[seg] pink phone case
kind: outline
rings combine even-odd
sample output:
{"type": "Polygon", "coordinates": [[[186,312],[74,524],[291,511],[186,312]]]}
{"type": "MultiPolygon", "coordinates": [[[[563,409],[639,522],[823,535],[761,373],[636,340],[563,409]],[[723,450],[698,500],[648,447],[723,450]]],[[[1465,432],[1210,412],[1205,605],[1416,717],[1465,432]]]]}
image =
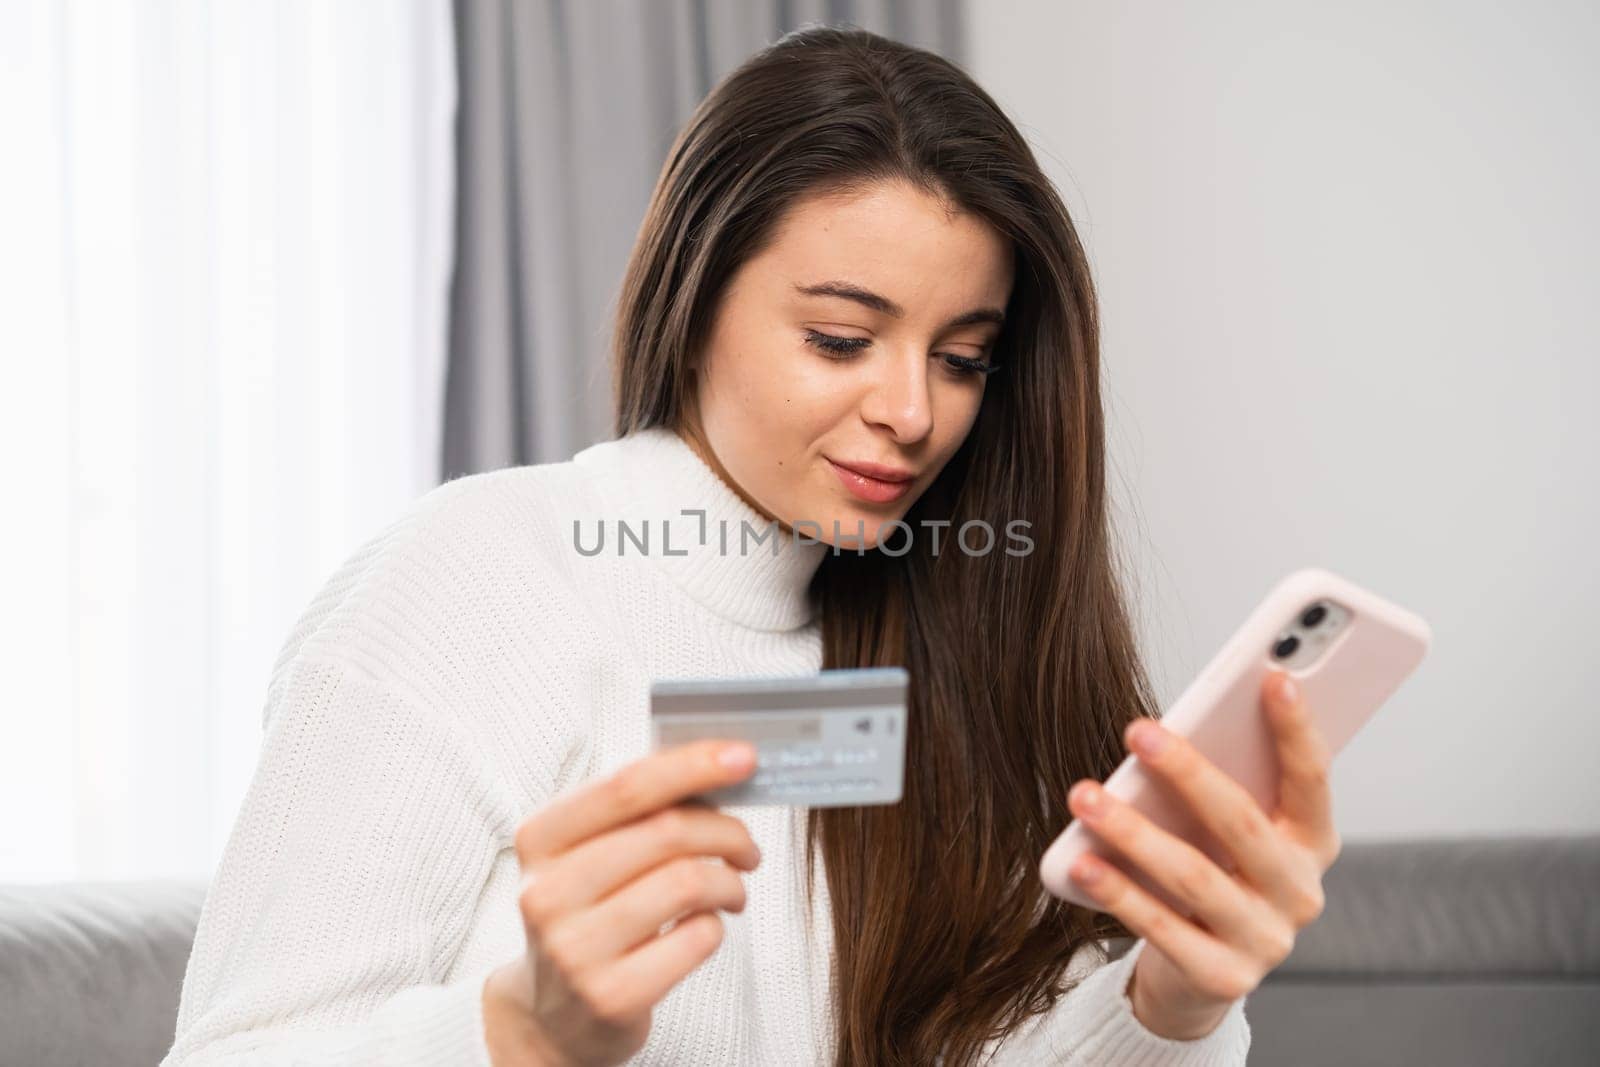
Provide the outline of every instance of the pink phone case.
{"type": "MultiPolygon", "coordinates": [[[[1349,620],[1314,663],[1292,671],[1332,752],[1336,754],[1417,666],[1431,642],[1431,630],[1420,617],[1326,570],[1307,568],[1288,575],[1269,594],[1164,715],[1163,724],[1187,738],[1216,765],[1241,783],[1269,813],[1276,810],[1279,771],[1272,733],[1262,713],[1260,694],[1265,674],[1275,666],[1270,652],[1277,636],[1316,600],[1330,601],[1350,611],[1349,620]]],[[[1146,772],[1138,758],[1131,753],[1105,782],[1105,789],[1129,802],[1158,825],[1196,845],[1226,870],[1234,868],[1226,852],[1173,795],[1146,772]]],[[[1067,872],[1075,858],[1085,850],[1117,862],[1117,852],[1074,819],[1050,846],[1040,862],[1041,881],[1052,894],[1092,909],[1097,905],[1080,891],[1067,872]]],[[[1117,864],[1181,915],[1190,912],[1130,863],[1117,864]]]]}

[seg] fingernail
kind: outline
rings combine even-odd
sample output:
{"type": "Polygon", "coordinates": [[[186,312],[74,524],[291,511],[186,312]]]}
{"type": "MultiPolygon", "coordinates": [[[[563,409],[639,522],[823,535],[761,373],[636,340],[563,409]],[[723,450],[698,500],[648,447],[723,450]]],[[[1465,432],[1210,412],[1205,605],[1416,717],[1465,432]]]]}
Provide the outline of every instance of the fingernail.
{"type": "Polygon", "coordinates": [[[1084,814],[1095,814],[1100,810],[1102,801],[1101,791],[1098,785],[1090,780],[1079,784],[1074,790],[1077,794],[1076,805],[1084,814]]]}
{"type": "Polygon", "coordinates": [[[1299,686],[1291,675],[1284,673],[1279,680],[1279,694],[1282,701],[1289,704],[1297,702],[1299,698],[1299,686]]]}
{"type": "Polygon", "coordinates": [[[1135,722],[1130,732],[1132,744],[1137,753],[1150,759],[1158,756],[1168,746],[1168,738],[1164,730],[1157,724],[1148,720],[1140,720],[1135,722]]]}
{"type": "Polygon", "coordinates": [[[1077,882],[1084,885],[1091,885],[1099,880],[1103,872],[1099,863],[1086,855],[1079,857],[1074,863],[1070,872],[1073,879],[1077,882]]]}
{"type": "Polygon", "coordinates": [[[756,756],[754,746],[743,742],[728,745],[721,750],[717,757],[719,763],[731,769],[742,770],[748,769],[754,764],[756,756]]]}

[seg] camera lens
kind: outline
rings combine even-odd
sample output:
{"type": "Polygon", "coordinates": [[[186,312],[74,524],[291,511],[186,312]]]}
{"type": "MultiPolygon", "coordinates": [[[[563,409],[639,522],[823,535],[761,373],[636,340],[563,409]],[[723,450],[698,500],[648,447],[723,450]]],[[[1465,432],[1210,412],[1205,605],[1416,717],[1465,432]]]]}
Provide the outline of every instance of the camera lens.
{"type": "Polygon", "coordinates": [[[1302,625],[1308,628],[1317,626],[1327,616],[1327,609],[1321,604],[1314,604],[1303,613],[1300,620],[1302,625]]]}
{"type": "Polygon", "coordinates": [[[1277,658],[1285,658],[1291,655],[1299,648],[1300,642],[1296,636],[1290,635],[1278,640],[1273,648],[1273,655],[1277,658]]]}

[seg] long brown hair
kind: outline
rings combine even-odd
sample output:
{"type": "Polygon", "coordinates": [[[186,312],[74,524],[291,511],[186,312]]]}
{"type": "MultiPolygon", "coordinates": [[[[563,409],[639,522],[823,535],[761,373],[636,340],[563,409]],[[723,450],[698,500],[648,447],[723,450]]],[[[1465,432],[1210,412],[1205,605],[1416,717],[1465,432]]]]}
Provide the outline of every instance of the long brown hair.
{"type": "Polygon", "coordinates": [[[1121,591],[1108,530],[1095,299],[1085,255],[1062,202],[1011,120],[958,66],[935,54],[853,28],[812,28],[788,34],[734,71],[702,102],[673,145],[658,181],[624,280],[614,337],[617,434],[660,424],[679,430],[691,409],[694,368],[727,280],[771,236],[775,223],[800,195],[902,179],[983,219],[1012,242],[1016,278],[994,358],[1006,368],[988,380],[979,415],[966,441],[904,520],[916,530],[927,520],[984,521],[996,532],[1025,519],[1032,553],[933,551],[925,535],[905,554],[845,551],[825,556],[810,588],[820,615],[825,667],[905,665],[911,678],[905,793],[898,806],[814,810],[808,828],[808,855],[821,855],[833,907],[838,1064],[971,1063],[985,1043],[1054,1003],[1069,956],[1087,939],[1126,934],[1116,923],[1045,894],[1035,871],[1044,848],[1069,820],[1065,793],[1082,776],[1104,777],[1122,758],[1121,728],[1153,706],[1121,591]]]}

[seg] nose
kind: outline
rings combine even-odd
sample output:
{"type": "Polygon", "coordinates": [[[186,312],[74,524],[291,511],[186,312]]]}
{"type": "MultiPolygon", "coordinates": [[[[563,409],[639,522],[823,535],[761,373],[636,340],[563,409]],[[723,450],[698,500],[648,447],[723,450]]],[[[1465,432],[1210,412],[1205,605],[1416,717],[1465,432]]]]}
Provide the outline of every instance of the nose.
{"type": "Polygon", "coordinates": [[[864,361],[864,371],[869,377],[860,407],[862,419],[870,425],[887,428],[900,444],[913,444],[931,433],[932,408],[928,379],[928,360],[910,346],[900,346],[891,358],[864,361]]]}

